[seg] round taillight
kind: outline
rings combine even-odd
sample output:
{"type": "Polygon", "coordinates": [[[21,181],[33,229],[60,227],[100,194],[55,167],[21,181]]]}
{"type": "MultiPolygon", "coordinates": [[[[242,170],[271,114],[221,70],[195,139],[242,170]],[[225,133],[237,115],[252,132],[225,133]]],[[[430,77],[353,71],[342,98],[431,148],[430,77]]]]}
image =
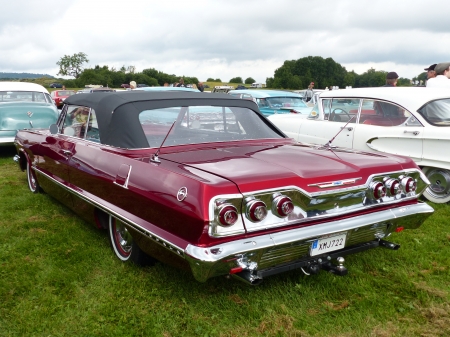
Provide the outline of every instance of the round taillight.
{"type": "Polygon", "coordinates": [[[401,193],[401,189],[399,180],[392,178],[390,178],[385,181],[385,185],[387,192],[389,196],[395,196],[401,193]]]}
{"type": "Polygon", "coordinates": [[[417,188],[417,184],[415,180],[413,178],[409,177],[403,177],[401,180],[401,186],[404,192],[406,193],[415,192],[417,188]]]}
{"type": "Polygon", "coordinates": [[[249,199],[246,204],[246,215],[249,220],[253,222],[259,222],[263,220],[267,215],[267,208],[265,204],[265,203],[260,200],[254,199],[249,199]]]}
{"type": "Polygon", "coordinates": [[[234,206],[229,204],[225,204],[220,207],[218,215],[218,221],[221,226],[228,227],[234,225],[237,221],[239,216],[237,210],[234,206]]]}
{"type": "Polygon", "coordinates": [[[294,210],[294,206],[293,203],[289,197],[277,193],[272,196],[273,199],[272,204],[272,212],[277,216],[282,218],[287,216],[294,210]]]}
{"type": "Polygon", "coordinates": [[[386,196],[386,188],[381,182],[373,181],[369,186],[369,188],[373,198],[377,200],[382,198],[386,196]]]}

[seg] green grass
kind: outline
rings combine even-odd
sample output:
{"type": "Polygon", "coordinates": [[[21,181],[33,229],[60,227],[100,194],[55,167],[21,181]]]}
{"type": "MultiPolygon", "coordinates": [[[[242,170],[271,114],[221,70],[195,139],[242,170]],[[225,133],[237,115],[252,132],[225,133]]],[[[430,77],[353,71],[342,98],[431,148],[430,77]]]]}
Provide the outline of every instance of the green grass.
{"type": "Polygon", "coordinates": [[[376,249],[348,257],[345,264],[349,270],[349,276],[339,277],[323,272],[315,276],[306,277],[298,270],[267,278],[259,287],[252,287],[240,282],[219,277],[200,284],[187,272],[162,264],[142,269],[130,264],[124,264],[113,257],[106,234],[80,219],[76,215],[46,194],[33,195],[28,190],[25,175],[12,160],[15,151],[0,147],[0,336],[273,336],[450,336],[450,227],[449,223],[450,205],[434,205],[436,211],[420,229],[393,235],[392,240],[403,245],[399,251],[376,249]]]}

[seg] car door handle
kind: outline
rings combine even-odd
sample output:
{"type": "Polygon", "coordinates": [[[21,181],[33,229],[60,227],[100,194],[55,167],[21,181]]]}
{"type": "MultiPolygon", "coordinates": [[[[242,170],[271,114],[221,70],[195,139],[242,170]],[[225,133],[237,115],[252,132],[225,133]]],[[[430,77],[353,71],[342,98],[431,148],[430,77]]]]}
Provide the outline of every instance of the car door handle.
{"type": "Polygon", "coordinates": [[[421,132],[416,130],[411,131],[405,130],[404,133],[411,133],[415,135],[416,136],[421,132]]]}
{"type": "Polygon", "coordinates": [[[341,127],[341,129],[342,129],[346,128],[348,131],[352,131],[353,129],[353,127],[341,127]]]}
{"type": "Polygon", "coordinates": [[[62,153],[67,156],[72,156],[72,151],[68,150],[62,150],[62,153]]]}

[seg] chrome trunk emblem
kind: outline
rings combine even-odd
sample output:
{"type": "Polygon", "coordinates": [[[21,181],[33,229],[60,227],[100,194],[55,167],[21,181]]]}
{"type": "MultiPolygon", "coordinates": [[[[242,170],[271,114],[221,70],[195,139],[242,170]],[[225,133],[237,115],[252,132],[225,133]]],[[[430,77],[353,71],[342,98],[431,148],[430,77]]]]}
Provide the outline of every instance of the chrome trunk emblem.
{"type": "Polygon", "coordinates": [[[185,187],[183,187],[179,189],[177,195],[177,200],[181,202],[182,201],[187,197],[187,188],[185,187]]]}
{"type": "Polygon", "coordinates": [[[324,188],[340,186],[353,184],[357,181],[362,179],[361,176],[360,178],[356,178],[350,179],[340,180],[336,181],[326,182],[314,184],[310,184],[307,186],[315,186],[320,188],[324,188]]]}

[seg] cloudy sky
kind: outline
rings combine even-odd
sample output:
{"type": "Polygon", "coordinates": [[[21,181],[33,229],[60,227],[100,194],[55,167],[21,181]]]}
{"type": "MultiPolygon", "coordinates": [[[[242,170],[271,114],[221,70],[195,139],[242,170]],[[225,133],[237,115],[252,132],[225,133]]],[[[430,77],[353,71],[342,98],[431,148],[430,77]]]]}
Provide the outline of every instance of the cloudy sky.
{"type": "Polygon", "coordinates": [[[320,1],[288,0],[189,0],[157,0],[67,0],[63,1],[47,0],[0,0],[0,72],[29,72],[56,75],[59,69],[56,63],[62,56],[83,52],[88,55],[88,67],[108,65],[115,68],[135,66],[137,71],[152,68],[171,74],[199,77],[200,81],[212,76],[227,81],[233,77],[251,78],[264,83],[285,60],[295,60],[308,56],[330,57],[345,67],[360,74],[372,67],[378,70],[395,71],[402,77],[410,78],[419,75],[429,64],[450,61],[450,1],[420,0],[324,0],[320,1]]]}

